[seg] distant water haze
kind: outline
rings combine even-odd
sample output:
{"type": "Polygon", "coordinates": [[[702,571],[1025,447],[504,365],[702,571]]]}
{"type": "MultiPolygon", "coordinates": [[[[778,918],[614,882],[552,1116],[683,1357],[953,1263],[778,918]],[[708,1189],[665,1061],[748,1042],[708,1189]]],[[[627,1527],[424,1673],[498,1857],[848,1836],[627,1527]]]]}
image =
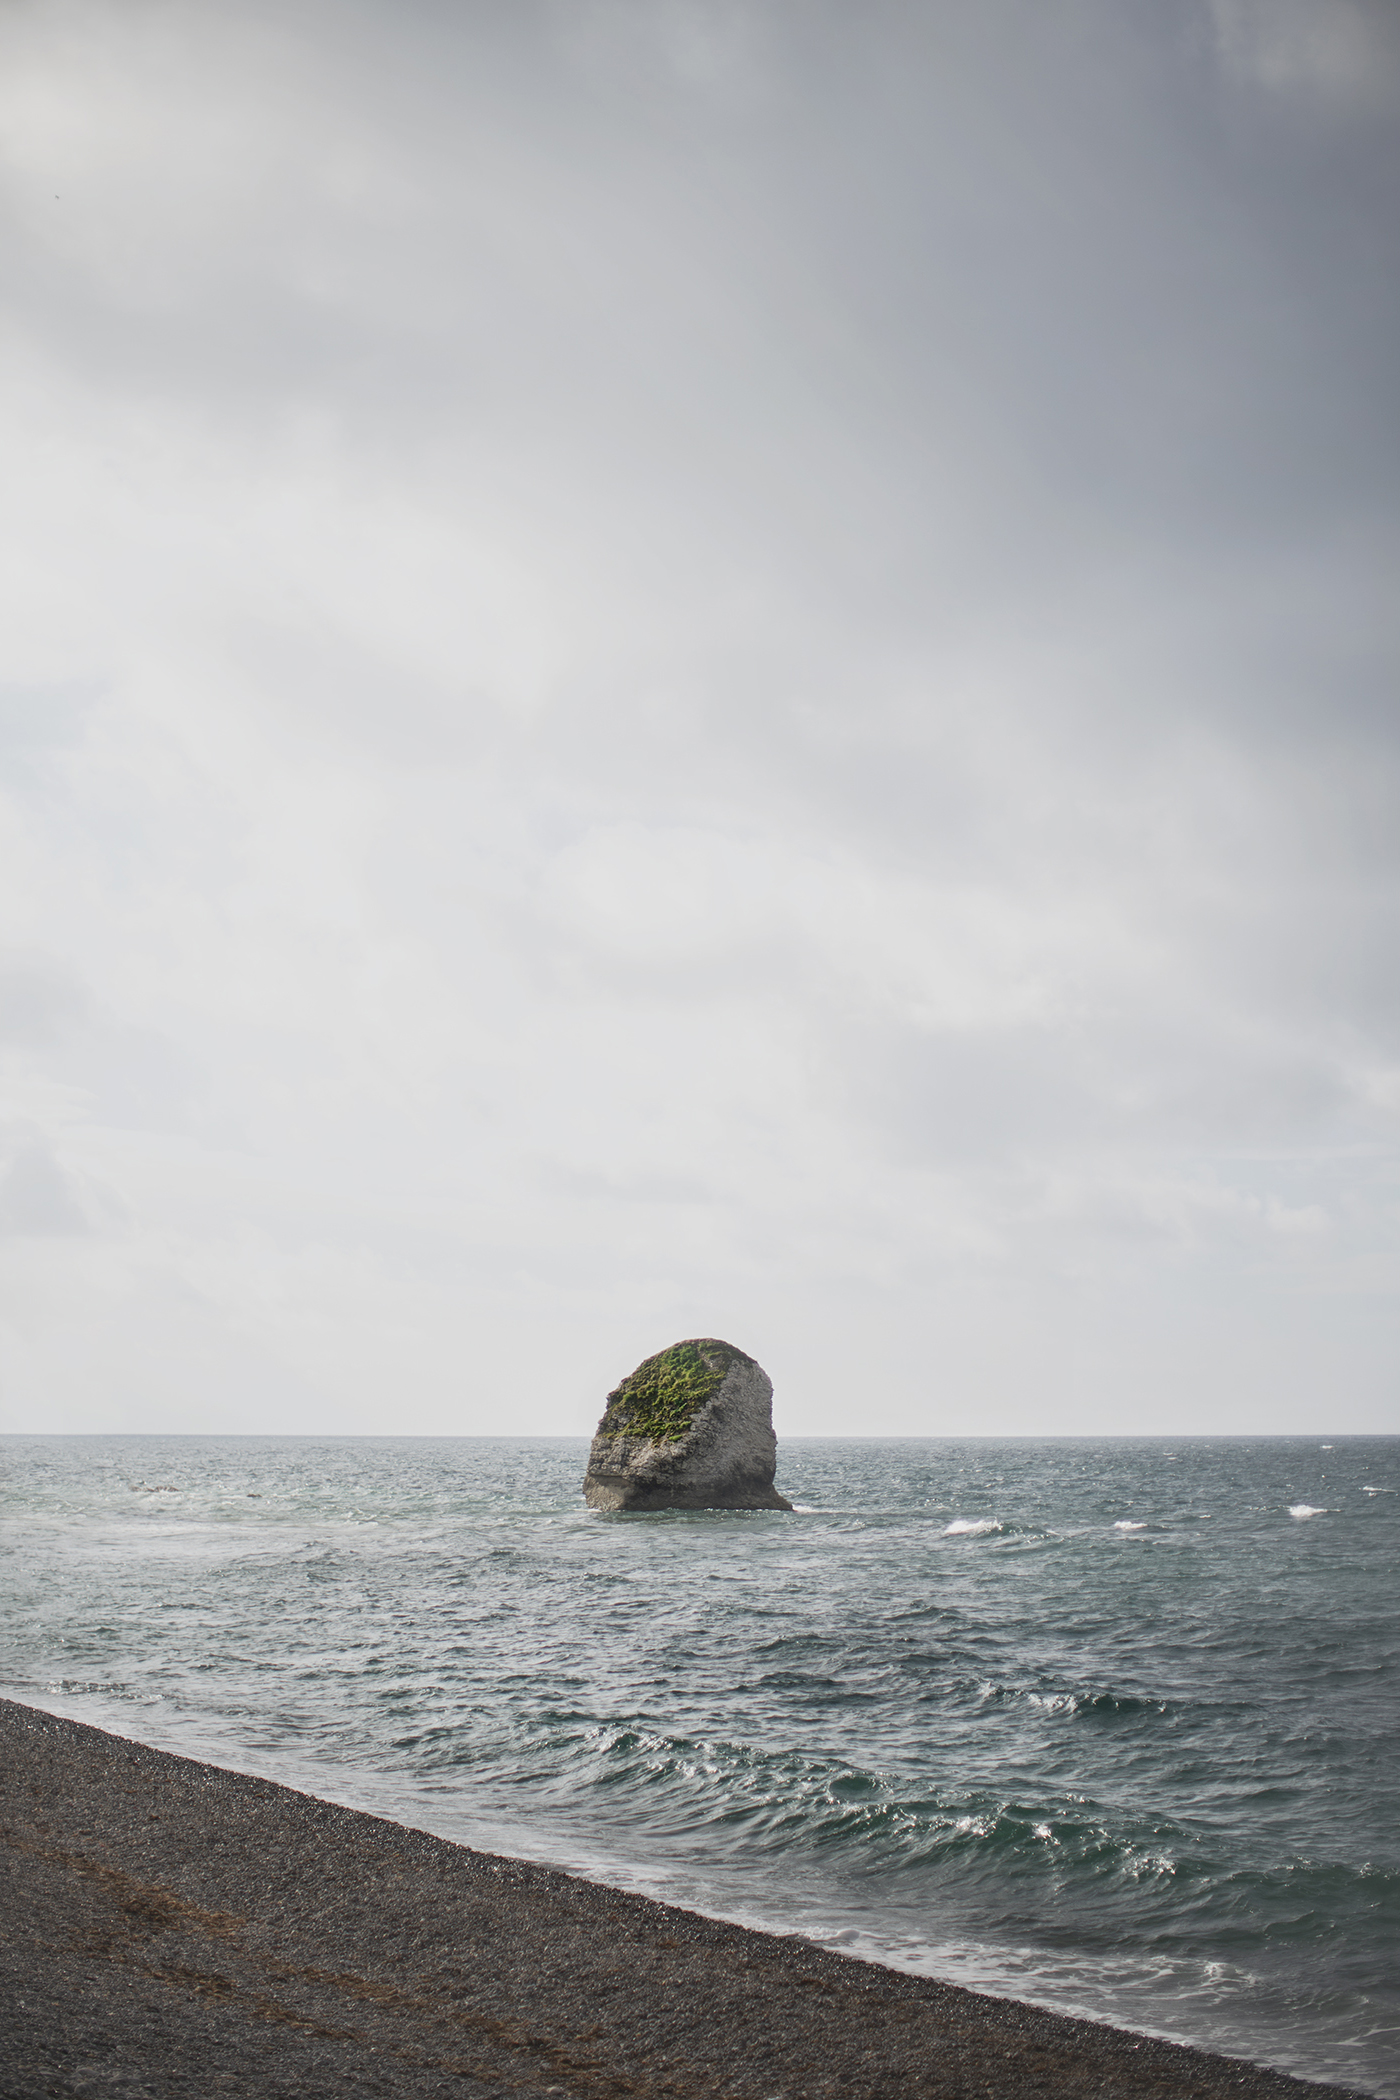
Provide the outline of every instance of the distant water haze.
{"type": "Polygon", "coordinates": [[[795,1512],[599,1515],[581,1503],[585,1440],[324,1439],[6,1438],[0,1691],[177,1751],[272,1776],[454,1839],[548,1861],[725,1917],[1387,2096],[1400,2089],[1400,1769],[1394,1755],[1400,1440],[792,1441],[777,1477],[795,1512]]]}
{"type": "Polygon", "coordinates": [[[11,1429],[589,1434],[617,1377],[678,1335],[729,1335],[772,1373],[778,1435],[1382,1430],[1397,1424],[1397,452],[1400,448],[1400,16],[1391,0],[1075,0],[523,0],[455,8],[430,0],[11,0],[0,19],[7,316],[0,361],[0,1383],[11,1429]]]}

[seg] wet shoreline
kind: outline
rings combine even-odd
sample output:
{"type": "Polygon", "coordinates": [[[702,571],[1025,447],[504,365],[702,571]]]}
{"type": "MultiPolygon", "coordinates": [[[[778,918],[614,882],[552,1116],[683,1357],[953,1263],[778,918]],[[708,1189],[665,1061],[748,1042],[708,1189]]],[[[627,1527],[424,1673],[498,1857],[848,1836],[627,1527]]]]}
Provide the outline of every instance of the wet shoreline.
{"type": "Polygon", "coordinates": [[[750,1931],[525,1862],[494,1857],[253,1777],[196,1762],[8,1701],[0,1701],[4,1776],[6,2025],[0,2091],[6,2100],[53,2094],[439,2095],[732,2096],[732,2100],[883,2095],[1226,2095],[1295,2100],[1344,2090],[846,1958],[800,1939],[750,1931]]]}

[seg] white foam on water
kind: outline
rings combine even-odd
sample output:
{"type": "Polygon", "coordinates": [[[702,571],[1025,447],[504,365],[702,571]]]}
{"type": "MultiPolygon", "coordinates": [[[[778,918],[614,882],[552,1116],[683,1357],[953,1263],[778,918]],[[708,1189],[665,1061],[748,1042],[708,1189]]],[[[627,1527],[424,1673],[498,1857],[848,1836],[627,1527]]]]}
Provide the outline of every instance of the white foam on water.
{"type": "Polygon", "coordinates": [[[1254,1716],[1275,1710],[1279,1666],[1325,1714],[1330,1681],[1307,1664],[1348,1635],[1351,1584],[1393,1572],[1392,1441],[1366,1453],[1375,1510],[1294,1549],[1272,1523],[1278,1482],[1307,1468],[1300,1442],[1201,1440],[1179,1506],[1161,1500],[1157,1451],[1134,1443],[807,1443],[784,1476],[812,1526],[655,1519],[621,1528],[576,1506],[586,1440],[13,1440],[1,1438],[26,1563],[0,1638],[0,1687],[25,1702],[492,1852],[534,1860],[735,1922],[826,1940],[846,1952],[1395,2097],[1393,1939],[1353,1908],[1353,1878],[1378,1847],[1383,1693],[1359,1673],[1347,1731],[1317,1728],[1315,1776],[1329,1788],[1329,1866],[1257,1876],[1260,1852],[1311,1853],[1317,1795],[1309,1788],[1260,1836],[1254,1716]],[[1188,1829],[1200,1792],[1180,1768],[1176,1722],[1227,1672],[1249,1756],[1236,1763],[1224,1731],[1208,1866],[1188,1829]],[[1260,1564],[1296,1586],[1297,1607],[1255,1639],[1260,1564]],[[1208,1654],[1155,1641],[1154,1598],[1222,1643],[1208,1654]],[[1072,1691],[1045,1651],[1045,1630],[1084,1608],[1072,1691]],[[1316,1943],[1279,1944],[1270,1922],[1306,1902],[1320,1929],[1316,1943]],[[936,1521],[949,1502],[994,1491],[1009,1517],[936,1521]],[[1105,1528],[1155,1546],[1141,1564],[1096,1554],[1105,1528]],[[1141,1495],[1160,1515],[1104,1523],[1103,1501],[1141,1495]],[[1125,1756],[1148,1821],[1117,1796],[1125,1756]],[[1160,1698],[1109,1693],[1150,1674],[1160,1698]]]}
{"type": "Polygon", "coordinates": [[[1330,1513],[1324,1508],[1301,1503],[1296,1505],[1290,1505],[1288,1512],[1293,1519],[1308,1519],[1320,1514],[1330,1513]]]}

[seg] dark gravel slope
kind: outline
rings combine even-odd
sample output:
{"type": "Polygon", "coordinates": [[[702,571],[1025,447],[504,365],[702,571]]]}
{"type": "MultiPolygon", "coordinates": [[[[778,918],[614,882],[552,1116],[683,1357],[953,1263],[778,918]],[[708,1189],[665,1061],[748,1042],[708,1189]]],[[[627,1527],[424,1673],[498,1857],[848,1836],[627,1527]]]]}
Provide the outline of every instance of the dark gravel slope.
{"type": "Polygon", "coordinates": [[[746,1931],[524,1863],[484,1855],[269,1783],[180,1758],[0,1700],[1,1848],[7,1881],[0,1912],[0,2095],[202,2096],[478,2095],[669,2096],[801,2100],[801,2096],[1138,2096],[1233,2095],[1244,2100],[1308,2100],[1330,2091],[1233,2062],[847,1960],[800,1941],[746,1931]]]}

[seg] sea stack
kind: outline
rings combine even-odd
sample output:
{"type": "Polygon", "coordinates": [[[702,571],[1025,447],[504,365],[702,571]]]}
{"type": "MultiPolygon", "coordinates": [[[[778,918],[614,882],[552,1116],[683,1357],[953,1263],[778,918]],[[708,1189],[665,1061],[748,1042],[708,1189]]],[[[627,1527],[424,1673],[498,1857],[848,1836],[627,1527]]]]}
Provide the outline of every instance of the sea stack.
{"type": "Polygon", "coordinates": [[[614,1511],[708,1508],[790,1510],[793,1505],[775,1491],[776,1440],[771,1421],[772,1383],[759,1365],[744,1352],[717,1338],[684,1340],[644,1360],[609,1396],[591,1448],[584,1484],[585,1501],[593,1508],[614,1511]]]}

